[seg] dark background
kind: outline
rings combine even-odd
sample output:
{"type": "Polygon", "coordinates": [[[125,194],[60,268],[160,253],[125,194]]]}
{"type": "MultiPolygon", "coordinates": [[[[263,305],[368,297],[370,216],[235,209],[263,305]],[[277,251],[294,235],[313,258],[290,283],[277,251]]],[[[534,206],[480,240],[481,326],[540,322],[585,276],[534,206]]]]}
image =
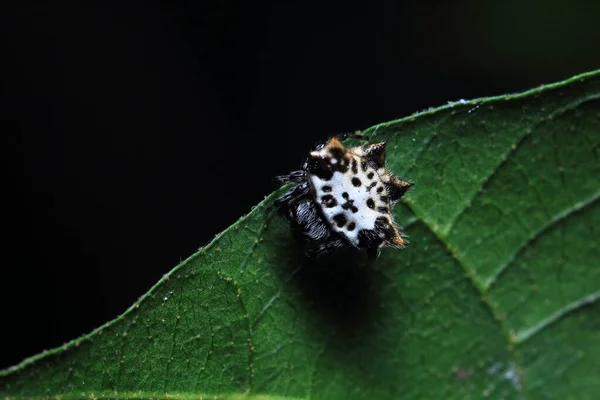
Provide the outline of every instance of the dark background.
{"type": "Polygon", "coordinates": [[[357,130],[453,100],[519,91],[600,67],[600,2],[512,1],[463,0],[455,2],[403,1],[353,3],[214,1],[186,1],[160,3],[133,1],[18,3],[0,7],[0,133],[4,177],[2,229],[1,322],[0,368],[84,334],[124,311],[165,273],[237,219],[275,188],[272,177],[298,167],[307,151],[320,139],[340,132],[357,130]]]}

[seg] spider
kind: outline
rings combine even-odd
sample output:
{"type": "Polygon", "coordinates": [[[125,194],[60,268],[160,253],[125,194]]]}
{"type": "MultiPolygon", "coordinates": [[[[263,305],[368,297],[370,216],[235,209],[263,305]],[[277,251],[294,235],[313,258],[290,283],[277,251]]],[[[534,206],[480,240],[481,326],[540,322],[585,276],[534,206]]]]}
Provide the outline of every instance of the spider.
{"type": "Polygon", "coordinates": [[[310,257],[329,253],[335,249],[352,248],[361,250],[373,257],[377,257],[384,246],[403,247],[407,244],[405,237],[394,223],[391,208],[410,189],[413,184],[395,176],[385,167],[386,149],[386,142],[347,148],[339,141],[349,137],[366,139],[358,133],[332,138],[311,151],[301,169],[276,178],[279,183],[293,183],[292,187],[275,201],[275,205],[288,220],[297,239],[303,246],[306,254],[310,257]]]}

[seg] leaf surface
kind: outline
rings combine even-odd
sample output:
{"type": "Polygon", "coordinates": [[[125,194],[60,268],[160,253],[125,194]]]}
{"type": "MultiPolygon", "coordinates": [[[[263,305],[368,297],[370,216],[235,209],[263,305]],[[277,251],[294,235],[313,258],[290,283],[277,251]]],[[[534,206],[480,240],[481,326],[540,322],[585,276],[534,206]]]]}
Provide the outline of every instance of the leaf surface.
{"type": "Polygon", "coordinates": [[[88,335],[0,372],[1,397],[113,398],[300,399],[495,398],[518,399],[556,398],[593,399],[600,393],[600,245],[600,75],[600,70],[517,95],[458,102],[365,130],[373,141],[388,141],[388,169],[416,183],[404,202],[395,207],[396,218],[411,240],[405,250],[386,249],[377,261],[345,255],[315,262],[303,258],[285,223],[272,208],[273,194],[202,249],[175,268],[121,316],[88,335]]]}

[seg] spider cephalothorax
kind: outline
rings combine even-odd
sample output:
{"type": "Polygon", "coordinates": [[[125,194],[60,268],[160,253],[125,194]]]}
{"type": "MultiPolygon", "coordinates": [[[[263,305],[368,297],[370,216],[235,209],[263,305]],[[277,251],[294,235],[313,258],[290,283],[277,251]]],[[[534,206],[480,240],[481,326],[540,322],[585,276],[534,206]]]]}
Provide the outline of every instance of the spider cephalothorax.
{"type": "Polygon", "coordinates": [[[394,203],[400,199],[412,184],[391,174],[385,167],[386,142],[355,147],[345,147],[335,136],[325,144],[319,146],[310,153],[302,169],[278,178],[282,182],[292,182],[297,184],[277,200],[275,204],[291,223],[298,238],[304,244],[307,254],[312,255],[322,253],[335,248],[352,247],[363,250],[372,255],[378,255],[383,246],[403,247],[406,242],[394,223],[391,210],[394,203]]]}

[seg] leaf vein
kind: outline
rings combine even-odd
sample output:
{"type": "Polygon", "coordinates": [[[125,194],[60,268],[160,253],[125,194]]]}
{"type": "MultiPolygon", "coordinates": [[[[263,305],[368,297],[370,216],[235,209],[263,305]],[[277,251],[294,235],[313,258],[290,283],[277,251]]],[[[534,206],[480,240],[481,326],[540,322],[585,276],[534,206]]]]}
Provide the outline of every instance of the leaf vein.
{"type": "Polygon", "coordinates": [[[508,162],[510,158],[523,144],[531,135],[534,129],[528,129],[524,132],[523,132],[516,142],[512,144],[506,152],[501,155],[499,163],[495,166],[491,172],[481,183],[478,188],[474,191],[472,196],[465,201],[461,209],[458,210],[451,218],[441,232],[445,237],[449,234],[460,217],[470,209],[474,200],[493,179],[497,174],[508,162]]]}
{"type": "MultiPolygon", "coordinates": [[[[439,241],[443,246],[444,250],[452,257],[461,268],[467,279],[479,294],[482,302],[492,317],[498,325],[506,342],[506,349],[510,357],[511,361],[515,366],[517,370],[521,369],[518,362],[514,344],[515,344],[514,336],[510,330],[504,318],[499,313],[491,301],[486,295],[486,291],[479,283],[473,274],[462,261],[458,258],[456,253],[438,232],[425,220],[419,217],[430,231],[439,241]]],[[[517,388],[520,390],[521,386],[517,388]]]]}
{"type": "Polygon", "coordinates": [[[575,311],[587,305],[592,304],[600,299],[600,289],[576,301],[570,303],[564,306],[540,321],[536,324],[527,328],[521,330],[515,334],[515,342],[519,344],[523,343],[544,329],[548,327],[570,313],[575,311]]]}
{"type": "Polygon", "coordinates": [[[594,205],[600,198],[600,190],[591,196],[579,202],[557,214],[545,224],[536,231],[531,234],[509,257],[495,272],[487,281],[484,281],[483,286],[486,291],[496,282],[499,276],[507,270],[527,247],[528,244],[540,237],[547,231],[557,224],[575,213],[594,205]]]}
{"type": "Polygon", "coordinates": [[[500,161],[491,172],[490,175],[483,180],[478,189],[471,198],[467,199],[462,208],[451,218],[443,229],[441,229],[441,233],[446,236],[450,233],[456,222],[471,206],[472,202],[478,194],[480,194],[498,172],[506,165],[513,154],[522,146],[526,139],[530,137],[536,128],[543,123],[548,121],[578,107],[587,102],[600,99],[600,93],[594,93],[580,98],[554,110],[546,116],[541,118],[536,121],[527,129],[523,133],[516,143],[511,145],[509,151],[503,154],[500,161]]]}

